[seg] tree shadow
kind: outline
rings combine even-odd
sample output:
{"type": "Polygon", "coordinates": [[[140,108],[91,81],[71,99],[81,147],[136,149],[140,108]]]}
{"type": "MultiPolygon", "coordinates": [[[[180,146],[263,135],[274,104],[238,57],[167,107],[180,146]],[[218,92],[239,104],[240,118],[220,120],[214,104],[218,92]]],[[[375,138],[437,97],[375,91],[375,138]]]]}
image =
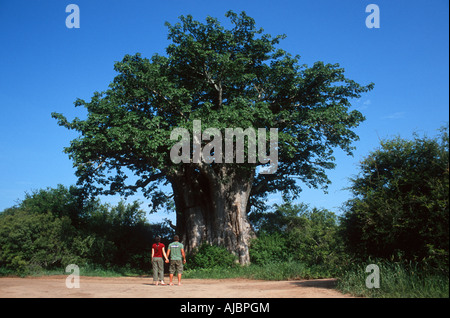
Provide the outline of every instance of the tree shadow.
{"type": "Polygon", "coordinates": [[[326,289],[335,289],[337,284],[337,280],[335,279],[315,279],[313,280],[296,281],[291,283],[292,284],[301,287],[319,288],[326,289]]]}

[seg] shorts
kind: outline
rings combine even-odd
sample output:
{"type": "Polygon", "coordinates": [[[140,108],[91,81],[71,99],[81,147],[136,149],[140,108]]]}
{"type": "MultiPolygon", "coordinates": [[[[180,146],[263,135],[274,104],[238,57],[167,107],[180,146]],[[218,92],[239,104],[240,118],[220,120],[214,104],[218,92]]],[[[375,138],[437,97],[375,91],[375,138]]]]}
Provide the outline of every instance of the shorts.
{"type": "Polygon", "coordinates": [[[169,273],[172,274],[174,274],[176,270],[178,274],[182,274],[183,270],[183,265],[182,260],[170,260],[169,273]]]}

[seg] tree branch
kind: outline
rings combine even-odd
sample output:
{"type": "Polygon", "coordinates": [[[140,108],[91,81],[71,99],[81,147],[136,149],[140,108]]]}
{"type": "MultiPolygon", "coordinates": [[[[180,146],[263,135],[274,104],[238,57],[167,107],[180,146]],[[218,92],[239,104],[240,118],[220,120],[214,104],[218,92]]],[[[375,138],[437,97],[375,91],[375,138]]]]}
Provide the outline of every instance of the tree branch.
{"type": "Polygon", "coordinates": [[[205,62],[203,65],[203,70],[207,80],[209,84],[211,84],[215,89],[218,93],[218,107],[219,109],[222,105],[223,99],[223,93],[222,84],[220,80],[218,84],[214,81],[208,71],[207,70],[205,62]]]}

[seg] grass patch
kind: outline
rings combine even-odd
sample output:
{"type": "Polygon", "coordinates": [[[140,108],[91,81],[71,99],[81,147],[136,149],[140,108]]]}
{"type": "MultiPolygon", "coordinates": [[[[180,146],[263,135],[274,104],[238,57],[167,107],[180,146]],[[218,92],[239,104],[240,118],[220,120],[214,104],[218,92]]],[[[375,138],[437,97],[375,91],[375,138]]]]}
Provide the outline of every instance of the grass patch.
{"type": "Polygon", "coordinates": [[[242,278],[264,280],[286,280],[307,279],[331,277],[330,273],[328,271],[324,271],[321,267],[309,267],[301,263],[295,262],[287,262],[285,263],[270,263],[263,265],[258,265],[238,266],[227,268],[215,267],[217,268],[193,269],[185,271],[183,275],[184,278],[211,279],[242,278]]]}
{"type": "MultiPolygon", "coordinates": [[[[151,273],[125,267],[116,267],[106,268],[101,266],[91,265],[85,265],[79,267],[80,272],[80,276],[105,277],[132,277],[146,275],[152,274],[151,273]]],[[[57,275],[68,275],[73,272],[65,272],[65,268],[44,269],[41,267],[28,267],[24,270],[19,272],[3,268],[0,268],[0,277],[11,276],[28,277],[30,276],[35,277],[57,275]]]]}

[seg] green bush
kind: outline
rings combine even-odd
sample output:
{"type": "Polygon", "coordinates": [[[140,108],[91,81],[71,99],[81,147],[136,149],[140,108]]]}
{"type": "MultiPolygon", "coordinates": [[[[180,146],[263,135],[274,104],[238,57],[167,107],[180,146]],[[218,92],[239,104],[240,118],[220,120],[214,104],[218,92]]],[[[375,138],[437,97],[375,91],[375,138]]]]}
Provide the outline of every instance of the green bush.
{"type": "Polygon", "coordinates": [[[78,257],[72,253],[71,246],[75,233],[74,228],[71,226],[70,221],[67,217],[57,218],[50,213],[42,214],[31,214],[25,211],[17,211],[12,215],[5,215],[0,218],[0,266],[17,271],[19,273],[25,273],[33,270],[37,268],[49,268],[78,261],[78,257]]]}
{"type": "Polygon", "coordinates": [[[309,266],[334,267],[340,262],[343,257],[343,246],[338,234],[337,218],[335,214],[325,209],[311,209],[305,204],[296,205],[289,202],[286,202],[281,205],[274,205],[274,211],[256,214],[250,218],[254,227],[258,229],[257,238],[251,242],[250,253],[251,262],[258,265],[271,264],[269,263],[299,262],[309,266]]]}
{"type": "Polygon", "coordinates": [[[347,202],[341,223],[343,236],[349,251],[362,257],[393,258],[397,260],[408,260],[419,261],[425,259],[442,268],[448,268],[449,248],[449,142],[447,127],[440,136],[433,139],[416,136],[413,141],[396,138],[382,142],[380,147],[360,162],[360,173],[352,182],[353,198],[347,202]]]}
{"type": "Polygon", "coordinates": [[[293,258],[293,256],[289,255],[289,251],[287,248],[288,243],[286,238],[279,233],[268,234],[263,232],[256,238],[252,240],[249,251],[250,255],[251,263],[257,265],[262,265],[279,262],[284,262],[289,260],[293,258]]]}
{"type": "Polygon", "coordinates": [[[186,269],[202,269],[225,268],[231,268],[236,266],[238,258],[223,247],[212,245],[205,243],[188,255],[187,260],[186,269]]]}
{"type": "Polygon", "coordinates": [[[56,188],[42,189],[26,195],[25,199],[20,202],[15,206],[7,209],[0,213],[0,273],[13,272],[22,275],[58,268],[64,268],[68,264],[72,263],[82,266],[89,264],[106,268],[119,267],[146,270],[150,269],[151,246],[153,242],[153,237],[158,235],[163,237],[172,235],[171,230],[161,224],[148,224],[145,219],[145,212],[141,210],[138,200],[129,205],[122,202],[115,206],[101,204],[99,200],[86,200],[78,188],[73,187],[67,188],[60,185],[56,188]]]}

